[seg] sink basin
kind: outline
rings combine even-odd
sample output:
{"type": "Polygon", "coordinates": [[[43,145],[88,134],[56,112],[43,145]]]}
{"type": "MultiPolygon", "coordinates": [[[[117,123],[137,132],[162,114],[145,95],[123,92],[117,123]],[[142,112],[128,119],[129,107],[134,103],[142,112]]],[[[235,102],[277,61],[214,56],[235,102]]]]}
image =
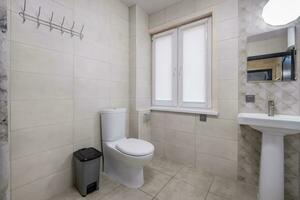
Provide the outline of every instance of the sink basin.
{"type": "Polygon", "coordinates": [[[284,200],[284,145],[283,136],[288,135],[300,133],[300,116],[279,115],[271,116],[266,115],[268,114],[252,113],[240,113],[238,116],[238,120],[239,124],[244,125],[248,125],[256,130],[261,131],[263,135],[262,139],[261,162],[260,167],[259,190],[259,200],[284,200]]]}
{"type": "Polygon", "coordinates": [[[300,116],[279,115],[271,116],[266,115],[268,114],[254,113],[240,113],[238,116],[238,120],[239,124],[252,126],[251,127],[264,133],[275,134],[283,135],[283,136],[287,135],[300,133],[300,116]]]}

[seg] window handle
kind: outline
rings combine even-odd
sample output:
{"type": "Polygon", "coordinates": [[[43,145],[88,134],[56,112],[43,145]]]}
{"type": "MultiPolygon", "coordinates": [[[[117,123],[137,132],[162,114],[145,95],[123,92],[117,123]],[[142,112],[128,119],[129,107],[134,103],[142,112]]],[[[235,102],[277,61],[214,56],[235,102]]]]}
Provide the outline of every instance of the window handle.
{"type": "Polygon", "coordinates": [[[178,72],[178,76],[181,77],[182,75],[182,66],[179,66],[178,72]]]}
{"type": "Polygon", "coordinates": [[[173,68],[173,76],[176,76],[177,72],[177,69],[175,68],[173,68]]]}

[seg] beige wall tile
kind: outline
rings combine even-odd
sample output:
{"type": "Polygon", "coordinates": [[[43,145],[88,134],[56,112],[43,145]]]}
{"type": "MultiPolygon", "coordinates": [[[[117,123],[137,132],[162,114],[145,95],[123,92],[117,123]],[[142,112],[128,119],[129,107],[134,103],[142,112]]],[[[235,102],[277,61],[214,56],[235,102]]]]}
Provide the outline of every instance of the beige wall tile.
{"type": "Polygon", "coordinates": [[[220,3],[221,4],[216,5],[216,20],[220,21],[232,18],[238,17],[238,0],[226,0],[220,3]]]}
{"type": "Polygon", "coordinates": [[[219,78],[220,80],[229,79],[233,79],[237,80],[238,78],[238,59],[233,59],[231,60],[219,60],[218,62],[218,66],[219,74],[218,72],[219,78]]]}
{"type": "Polygon", "coordinates": [[[222,41],[223,40],[235,38],[239,37],[238,36],[238,18],[233,18],[231,19],[225,20],[217,23],[217,30],[218,40],[222,41]]]}
{"type": "Polygon", "coordinates": [[[151,126],[151,140],[153,141],[164,142],[165,134],[165,129],[163,128],[159,128],[151,126]]]}
{"type": "Polygon", "coordinates": [[[197,136],[196,143],[196,151],[202,154],[206,154],[214,156],[235,161],[237,161],[237,141],[231,141],[227,140],[208,137],[197,136]]]}
{"type": "Polygon", "coordinates": [[[152,110],[151,115],[151,121],[152,127],[158,127],[162,128],[165,127],[166,117],[166,113],[162,112],[153,112],[152,110]]]}
{"type": "Polygon", "coordinates": [[[237,171],[237,163],[238,162],[220,158],[218,157],[212,156],[205,154],[199,154],[198,152],[196,162],[196,167],[207,171],[219,176],[226,177],[233,179],[236,179],[237,171]]]}
{"type": "Polygon", "coordinates": [[[219,118],[224,119],[226,119],[235,120],[237,116],[238,110],[238,101],[236,100],[220,100],[219,103],[219,118]]]}
{"type": "Polygon", "coordinates": [[[217,97],[221,100],[238,100],[238,80],[236,79],[232,79],[234,80],[219,80],[219,97],[217,97]]]}
{"type": "Polygon", "coordinates": [[[15,72],[13,71],[10,76],[11,92],[11,100],[16,100],[39,99],[71,99],[73,96],[73,79],[66,77],[57,77],[45,75],[41,75],[21,72],[15,72]]]}
{"type": "Polygon", "coordinates": [[[237,38],[233,39],[225,40],[218,42],[218,60],[222,60],[237,59],[238,57],[238,39],[237,38]]]}
{"type": "Polygon", "coordinates": [[[14,200],[45,200],[50,198],[55,195],[60,193],[71,187],[72,183],[71,169],[67,169],[60,172],[50,175],[44,179],[40,179],[36,181],[31,183],[12,191],[11,195],[11,199],[14,200]]]}
{"type": "Polygon", "coordinates": [[[13,160],[24,156],[33,154],[63,146],[65,145],[72,144],[73,132],[73,123],[67,123],[65,124],[58,124],[46,126],[30,128],[11,132],[11,159],[13,160]]]}
{"type": "Polygon", "coordinates": [[[97,60],[89,59],[82,57],[76,56],[74,60],[74,65],[75,77],[78,78],[93,79],[108,80],[112,80],[110,79],[112,71],[109,64],[106,62],[102,62],[97,60]]]}
{"type": "Polygon", "coordinates": [[[225,0],[196,0],[196,6],[197,10],[201,10],[206,9],[206,8],[215,6],[223,2],[225,0]]]}
{"type": "Polygon", "coordinates": [[[105,98],[110,97],[111,91],[111,87],[112,83],[109,81],[100,80],[82,79],[75,79],[74,92],[75,98],[105,98]]]}
{"type": "Polygon", "coordinates": [[[72,121],[73,117],[73,101],[71,100],[28,100],[24,101],[11,101],[11,130],[15,130],[37,126],[44,125],[48,125],[61,122],[68,122],[72,121]]]}
{"type": "Polygon", "coordinates": [[[120,99],[129,98],[129,84],[125,84],[121,82],[112,82],[111,87],[111,98],[116,99],[120,99]]]}
{"type": "Polygon", "coordinates": [[[165,129],[164,136],[164,142],[167,144],[175,145],[180,147],[184,147],[189,149],[194,150],[194,149],[196,142],[196,138],[195,134],[187,132],[172,130],[174,129],[165,129]]]}
{"type": "Polygon", "coordinates": [[[11,177],[12,185],[12,189],[14,189],[22,186],[40,178],[45,177],[58,171],[71,167],[71,161],[73,149],[73,145],[70,145],[65,147],[41,153],[15,160],[11,162],[11,169],[12,173],[11,177]]]}
{"type": "Polygon", "coordinates": [[[101,109],[110,107],[111,105],[110,99],[106,97],[107,98],[96,99],[98,98],[81,98],[75,99],[74,106],[74,118],[77,120],[82,119],[93,118],[99,116],[99,112],[101,109]]]}
{"type": "Polygon", "coordinates": [[[194,131],[195,121],[195,115],[191,114],[186,114],[170,113],[166,113],[165,116],[165,127],[172,128],[170,129],[176,130],[188,132],[192,132],[194,131]]]}
{"type": "Polygon", "coordinates": [[[100,118],[99,116],[94,118],[88,119],[75,121],[74,124],[74,138],[75,142],[78,141],[90,138],[93,138],[100,141],[100,118]]]}
{"type": "Polygon", "coordinates": [[[155,147],[154,156],[155,158],[159,158],[163,157],[166,158],[165,153],[165,144],[163,142],[152,140],[151,142],[154,146],[155,147]]]}
{"type": "Polygon", "coordinates": [[[195,161],[196,155],[195,146],[187,147],[177,146],[179,145],[167,144],[165,142],[164,152],[167,159],[172,161],[184,164],[190,166],[195,166],[195,161]]]}
{"type": "Polygon", "coordinates": [[[160,11],[152,14],[149,17],[149,28],[152,28],[162,24],[166,23],[166,13],[164,9],[160,11]]]}
{"type": "Polygon", "coordinates": [[[12,41],[10,48],[10,58],[11,70],[15,71],[30,72],[44,74],[55,75],[66,76],[73,77],[73,56],[70,54],[63,54],[59,52],[46,49],[42,48],[39,48],[12,41]]]}
{"type": "Polygon", "coordinates": [[[221,139],[225,139],[233,141],[237,141],[237,135],[239,126],[238,125],[236,121],[237,120],[227,120],[215,118],[208,118],[207,122],[203,122],[197,121],[196,124],[196,133],[200,135],[201,136],[217,138],[221,139]]]}

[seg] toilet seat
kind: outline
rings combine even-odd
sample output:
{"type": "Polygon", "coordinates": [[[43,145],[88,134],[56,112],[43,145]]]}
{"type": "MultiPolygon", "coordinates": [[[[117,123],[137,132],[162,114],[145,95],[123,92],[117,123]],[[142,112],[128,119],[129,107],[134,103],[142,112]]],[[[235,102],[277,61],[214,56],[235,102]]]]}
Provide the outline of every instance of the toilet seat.
{"type": "Polygon", "coordinates": [[[154,146],[150,143],[146,141],[138,139],[130,138],[131,139],[126,139],[122,140],[116,144],[116,149],[125,154],[133,156],[143,156],[147,155],[152,154],[154,150],[154,146]]]}

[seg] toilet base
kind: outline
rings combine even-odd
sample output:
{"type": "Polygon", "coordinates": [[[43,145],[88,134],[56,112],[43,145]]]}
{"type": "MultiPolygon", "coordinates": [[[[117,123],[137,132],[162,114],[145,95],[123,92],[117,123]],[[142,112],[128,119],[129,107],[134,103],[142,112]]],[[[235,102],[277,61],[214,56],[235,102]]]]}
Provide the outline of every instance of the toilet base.
{"type": "Polygon", "coordinates": [[[120,163],[116,163],[116,165],[112,165],[112,163],[110,162],[104,162],[106,163],[104,169],[105,172],[109,177],[127,187],[137,189],[135,188],[139,188],[144,185],[144,180],[143,167],[135,168],[134,168],[123,163],[120,166],[120,163]]]}

